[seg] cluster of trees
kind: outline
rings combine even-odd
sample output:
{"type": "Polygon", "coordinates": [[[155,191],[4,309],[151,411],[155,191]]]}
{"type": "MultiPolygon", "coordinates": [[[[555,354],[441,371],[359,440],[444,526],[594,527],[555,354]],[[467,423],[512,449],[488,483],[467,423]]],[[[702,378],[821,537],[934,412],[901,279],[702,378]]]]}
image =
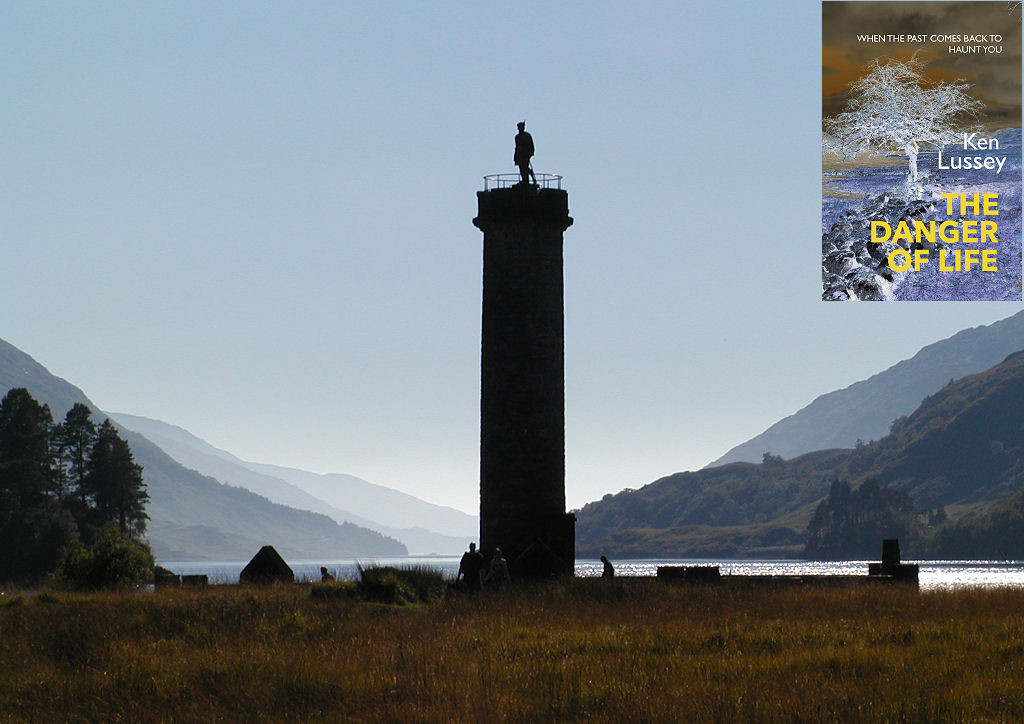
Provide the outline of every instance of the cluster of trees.
{"type": "Polygon", "coordinates": [[[987,511],[951,520],[941,506],[933,510],[916,512],[908,494],[879,484],[870,478],[855,490],[846,481],[834,480],[828,495],[818,506],[808,527],[805,554],[810,559],[827,560],[877,558],[883,538],[900,538],[913,556],[922,558],[1024,560],[1024,486],[1015,493],[999,499],[987,511]]]}
{"type": "Polygon", "coordinates": [[[55,423],[48,405],[40,405],[25,388],[12,388],[0,402],[0,552],[0,581],[35,582],[58,569],[62,561],[79,560],[100,542],[109,547],[115,537],[145,559],[149,549],[138,540],[145,531],[147,494],[140,465],[136,464],[130,449],[109,419],[97,427],[86,404],[76,404],[60,423],[55,423]]]}
{"type": "Polygon", "coordinates": [[[901,491],[879,485],[872,477],[855,489],[845,480],[833,480],[828,496],[818,505],[808,527],[805,553],[808,558],[820,560],[859,559],[874,559],[880,555],[881,541],[886,538],[908,538],[915,526],[915,510],[910,497],[901,491]]]}
{"type": "Polygon", "coordinates": [[[943,525],[936,534],[933,541],[932,552],[934,556],[952,559],[987,559],[1024,560],[1024,487],[1017,492],[1001,498],[985,513],[966,517],[943,525]]]}

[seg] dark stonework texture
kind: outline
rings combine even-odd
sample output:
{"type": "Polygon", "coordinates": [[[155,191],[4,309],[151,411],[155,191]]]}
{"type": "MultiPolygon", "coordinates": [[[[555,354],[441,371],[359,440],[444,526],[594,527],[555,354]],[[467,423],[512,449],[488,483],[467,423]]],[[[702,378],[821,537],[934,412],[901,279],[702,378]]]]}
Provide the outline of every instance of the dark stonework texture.
{"type": "Polygon", "coordinates": [[[574,572],[574,516],[565,512],[564,333],[562,232],[572,224],[565,191],[522,184],[509,188],[478,192],[478,216],[472,222],[484,232],[481,391],[480,543],[488,561],[495,547],[500,547],[514,577],[543,577],[574,572]]]}

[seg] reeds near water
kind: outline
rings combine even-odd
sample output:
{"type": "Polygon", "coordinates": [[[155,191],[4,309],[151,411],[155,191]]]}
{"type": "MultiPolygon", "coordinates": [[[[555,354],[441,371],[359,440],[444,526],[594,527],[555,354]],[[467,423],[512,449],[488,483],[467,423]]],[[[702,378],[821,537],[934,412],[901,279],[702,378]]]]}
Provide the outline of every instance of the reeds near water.
{"type": "Polygon", "coordinates": [[[253,588],[222,586],[131,594],[9,594],[0,599],[0,721],[747,721],[1024,721],[1024,590],[997,589],[923,593],[905,586],[784,587],[764,586],[669,586],[654,580],[576,580],[471,596],[450,594],[428,603],[380,604],[348,595],[341,583],[328,596],[319,584],[253,588]]]}

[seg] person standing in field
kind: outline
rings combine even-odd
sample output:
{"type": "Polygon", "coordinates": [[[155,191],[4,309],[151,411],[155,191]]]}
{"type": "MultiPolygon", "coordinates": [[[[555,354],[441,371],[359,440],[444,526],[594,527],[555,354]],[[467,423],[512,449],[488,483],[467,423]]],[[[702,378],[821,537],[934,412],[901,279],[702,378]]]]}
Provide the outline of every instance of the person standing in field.
{"type": "Polygon", "coordinates": [[[603,564],[603,569],[602,578],[610,578],[614,577],[615,573],[614,568],[606,556],[602,555],[600,559],[603,564]]]}
{"type": "Polygon", "coordinates": [[[457,582],[461,576],[465,581],[467,588],[470,592],[474,593],[480,590],[483,571],[485,564],[484,557],[476,550],[476,546],[474,542],[470,542],[468,551],[464,553],[460,561],[459,570],[456,577],[457,582]]]}
{"type": "Polygon", "coordinates": [[[492,559],[489,572],[485,580],[489,582],[496,588],[500,588],[511,584],[511,580],[508,565],[506,560],[501,553],[501,549],[496,547],[492,559]]]}

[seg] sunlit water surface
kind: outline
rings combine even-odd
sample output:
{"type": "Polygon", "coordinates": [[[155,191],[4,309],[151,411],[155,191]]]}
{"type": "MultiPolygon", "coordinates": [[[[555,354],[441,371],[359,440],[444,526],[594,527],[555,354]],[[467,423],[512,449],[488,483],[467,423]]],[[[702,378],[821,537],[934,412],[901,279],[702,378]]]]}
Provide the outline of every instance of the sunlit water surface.
{"type": "MultiPolygon", "coordinates": [[[[654,576],[658,566],[669,565],[719,566],[722,576],[741,575],[838,575],[861,576],[867,574],[869,561],[824,562],[797,560],[745,560],[643,559],[613,561],[618,576],[654,576]]],[[[922,590],[951,589],[966,587],[1024,587],[1024,561],[903,561],[920,564],[920,586],[922,590]]],[[[371,559],[327,561],[290,561],[289,563],[299,581],[320,580],[320,566],[325,566],[338,579],[356,579],[359,565],[426,566],[440,570],[453,578],[458,570],[459,557],[396,557],[371,559]]],[[[237,583],[245,561],[180,561],[169,560],[158,562],[178,574],[207,574],[211,583],[237,583]]],[[[581,559],[576,562],[576,575],[583,577],[601,576],[603,565],[599,560],[581,559]]]]}

